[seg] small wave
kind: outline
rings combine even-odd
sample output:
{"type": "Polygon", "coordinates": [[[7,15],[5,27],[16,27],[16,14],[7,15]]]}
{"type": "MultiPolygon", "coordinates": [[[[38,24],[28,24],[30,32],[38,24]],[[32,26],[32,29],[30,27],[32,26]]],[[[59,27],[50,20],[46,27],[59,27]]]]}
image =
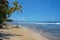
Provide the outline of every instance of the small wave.
{"type": "Polygon", "coordinates": [[[56,23],[56,24],[60,24],[60,23],[56,23]]]}
{"type": "Polygon", "coordinates": [[[36,24],[56,24],[60,25],[60,23],[33,23],[36,24]]]}

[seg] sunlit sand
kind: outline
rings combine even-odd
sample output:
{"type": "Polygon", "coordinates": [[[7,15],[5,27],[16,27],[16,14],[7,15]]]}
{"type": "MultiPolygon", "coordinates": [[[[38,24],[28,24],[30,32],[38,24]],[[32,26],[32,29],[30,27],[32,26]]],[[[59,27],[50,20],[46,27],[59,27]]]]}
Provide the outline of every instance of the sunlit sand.
{"type": "Polygon", "coordinates": [[[27,29],[29,28],[21,28],[23,27],[19,28],[11,27],[9,26],[8,28],[4,28],[2,31],[4,32],[1,32],[5,35],[2,35],[2,38],[5,40],[49,40],[49,39],[37,33],[32,31],[32,30],[27,29]]]}

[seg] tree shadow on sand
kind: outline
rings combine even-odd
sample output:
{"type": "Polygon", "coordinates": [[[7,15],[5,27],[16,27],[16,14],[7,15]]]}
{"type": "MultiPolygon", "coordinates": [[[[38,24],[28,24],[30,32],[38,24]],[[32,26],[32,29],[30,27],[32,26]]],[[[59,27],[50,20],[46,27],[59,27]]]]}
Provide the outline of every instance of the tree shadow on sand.
{"type": "Polygon", "coordinates": [[[12,35],[12,37],[17,36],[21,36],[23,35],[14,34],[2,33],[0,33],[0,38],[3,39],[9,39],[12,35]]]}

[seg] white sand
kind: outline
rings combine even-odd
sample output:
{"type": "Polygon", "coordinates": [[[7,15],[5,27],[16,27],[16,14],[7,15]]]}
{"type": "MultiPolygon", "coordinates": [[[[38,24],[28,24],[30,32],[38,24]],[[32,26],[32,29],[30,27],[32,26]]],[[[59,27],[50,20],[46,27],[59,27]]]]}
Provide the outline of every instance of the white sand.
{"type": "Polygon", "coordinates": [[[37,33],[32,31],[27,28],[15,28],[11,27],[6,29],[5,30],[4,28],[3,33],[9,34],[13,34],[12,35],[8,35],[4,36],[6,37],[6,39],[4,38],[2,39],[7,40],[48,40],[50,39],[46,38],[43,36],[37,33]]]}

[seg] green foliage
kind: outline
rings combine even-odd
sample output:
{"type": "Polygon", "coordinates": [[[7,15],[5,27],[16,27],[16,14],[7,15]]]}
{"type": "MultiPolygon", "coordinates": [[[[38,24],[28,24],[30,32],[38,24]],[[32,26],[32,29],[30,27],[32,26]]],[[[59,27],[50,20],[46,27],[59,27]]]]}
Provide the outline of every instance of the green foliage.
{"type": "Polygon", "coordinates": [[[9,17],[10,17],[13,12],[17,11],[22,13],[22,6],[17,3],[19,2],[16,1],[14,2],[13,3],[14,6],[9,9],[8,13],[9,17]]]}
{"type": "Polygon", "coordinates": [[[14,13],[12,12],[19,11],[22,13],[22,6],[18,4],[18,2],[17,1],[13,2],[13,5],[15,6],[11,7],[7,6],[9,5],[9,2],[6,0],[0,0],[0,23],[6,21],[7,19],[7,17],[9,17],[14,13]],[[8,16],[7,16],[7,15],[8,15],[8,16]]]}

